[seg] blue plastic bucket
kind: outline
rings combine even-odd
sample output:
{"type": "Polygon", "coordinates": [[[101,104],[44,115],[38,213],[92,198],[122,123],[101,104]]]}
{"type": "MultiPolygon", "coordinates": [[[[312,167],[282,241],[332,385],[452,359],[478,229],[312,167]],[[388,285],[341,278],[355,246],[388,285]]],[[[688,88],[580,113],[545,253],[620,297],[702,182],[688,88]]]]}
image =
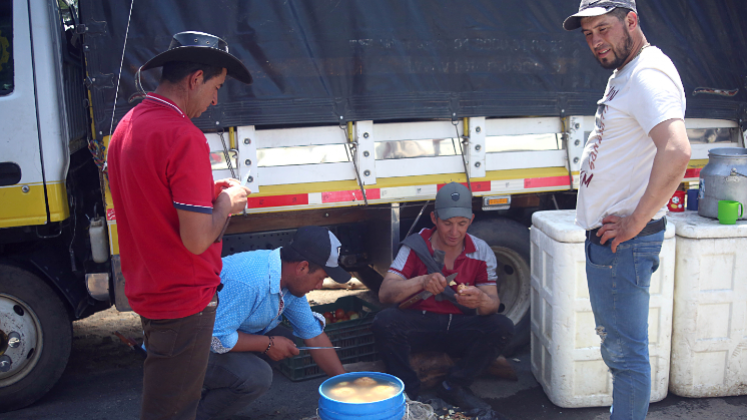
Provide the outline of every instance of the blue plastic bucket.
{"type": "Polygon", "coordinates": [[[406,407],[403,382],[395,376],[377,372],[356,372],[339,375],[328,379],[319,386],[319,408],[318,415],[323,420],[401,420],[405,413],[406,407]],[[327,385],[333,385],[342,381],[351,381],[364,376],[378,380],[392,382],[400,386],[399,392],[394,396],[384,400],[370,403],[348,403],[337,401],[325,395],[324,390],[327,385]]]}

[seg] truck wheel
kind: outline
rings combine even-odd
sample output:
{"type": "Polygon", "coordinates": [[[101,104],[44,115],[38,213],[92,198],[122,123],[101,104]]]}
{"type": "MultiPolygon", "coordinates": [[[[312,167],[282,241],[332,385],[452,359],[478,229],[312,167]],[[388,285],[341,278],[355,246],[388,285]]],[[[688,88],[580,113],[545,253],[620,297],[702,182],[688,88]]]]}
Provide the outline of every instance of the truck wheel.
{"type": "Polygon", "coordinates": [[[64,370],[70,354],[72,338],[72,326],[67,309],[56,293],[43,280],[32,274],[16,267],[0,265],[0,412],[12,411],[29,405],[47,393],[60,377],[64,370]]]}
{"type": "Polygon", "coordinates": [[[527,344],[530,338],[530,293],[531,281],[529,264],[530,258],[530,234],[527,227],[510,219],[498,218],[478,221],[472,224],[468,232],[487,242],[494,252],[498,263],[497,270],[500,283],[498,290],[502,309],[498,311],[512,320],[515,326],[514,338],[503,350],[503,355],[510,356],[519,348],[527,344]]]}

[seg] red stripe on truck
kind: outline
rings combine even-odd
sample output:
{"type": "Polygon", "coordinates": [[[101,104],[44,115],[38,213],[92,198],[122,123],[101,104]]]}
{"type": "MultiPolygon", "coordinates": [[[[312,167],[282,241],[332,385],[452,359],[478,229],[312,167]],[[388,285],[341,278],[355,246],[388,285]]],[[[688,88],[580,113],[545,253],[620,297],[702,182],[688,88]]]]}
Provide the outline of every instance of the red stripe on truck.
{"type": "Polygon", "coordinates": [[[569,186],[569,180],[568,176],[557,176],[555,177],[532,178],[524,179],[524,188],[526,189],[535,188],[550,187],[565,186],[569,186]]]}
{"type": "Polygon", "coordinates": [[[247,201],[247,207],[250,208],[273,207],[303,205],[309,204],[308,194],[298,194],[294,195],[288,195],[248,198],[247,201]]]}
{"type": "MultiPolygon", "coordinates": [[[[487,192],[491,191],[491,181],[482,181],[480,182],[471,182],[472,192],[487,192]]],[[[437,190],[439,190],[447,184],[437,184],[437,190]]],[[[466,182],[461,184],[468,188],[468,184],[466,182]]]]}
{"type": "Polygon", "coordinates": [[[694,168],[690,169],[687,169],[685,174],[684,178],[698,178],[702,168],[694,168]]]}
{"type": "MultiPolygon", "coordinates": [[[[360,190],[349,190],[345,191],[322,192],[322,203],[346,202],[355,201],[362,201],[363,197],[360,190]]],[[[366,198],[370,200],[376,199],[380,199],[380,189],[366,189],[366,198]]]]}

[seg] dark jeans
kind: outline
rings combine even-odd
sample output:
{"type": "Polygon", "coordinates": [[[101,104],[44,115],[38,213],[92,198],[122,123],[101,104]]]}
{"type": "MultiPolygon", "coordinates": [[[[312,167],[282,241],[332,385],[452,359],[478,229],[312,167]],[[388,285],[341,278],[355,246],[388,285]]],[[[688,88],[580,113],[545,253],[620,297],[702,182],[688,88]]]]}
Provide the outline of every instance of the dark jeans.
{"type": "Polygon", "coordinates": [[[154,320],[141,317],[147,352],[147,357],[144,363],[143,393],[141,411],[141,420],[194,420],[200,396],[209,354],[217,304],[217,293],[211,303],[199,313],[183,318],[176,319],[154,320]]]}
{"type": "Polygon", "coordinates": [[[420,382],[409,361],[410,354],[414,352],[427,351],[444,351],[450,356],[462,358],[449,372],[447,380],[450,384],[468,386],[481,374],[500,353],[513,336],[513,323],[507,317],[497,314],[485,316],[450,315],[411,310],[403,310],[396,308],[387,308],[377,314],[372,327],[379,352],[386,365],[388,373],[398,377],[404,382],[407,394],[411,398],[416,398],[420,391],[420,382]]]}
{"type": "MultiPolygon", "coordinates": [[[[264,394],[271,387],[273,376],[272,367],[277,363],[261,353],[249,352],[231,352],[220,354],[211,352],[203,386],[203,393],[197,412],[197,420],[215,420],[228,418],[264,394]]],[[[283,336],[293,341],[294,337],[289,329],[279,326],[265,334],[269,336],[283,336]]]]}

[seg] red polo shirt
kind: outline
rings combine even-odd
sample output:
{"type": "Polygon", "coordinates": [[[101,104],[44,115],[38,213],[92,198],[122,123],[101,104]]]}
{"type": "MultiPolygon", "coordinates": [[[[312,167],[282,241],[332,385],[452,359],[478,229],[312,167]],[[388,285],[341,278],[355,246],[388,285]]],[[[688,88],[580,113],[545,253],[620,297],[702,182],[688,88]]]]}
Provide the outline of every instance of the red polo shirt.
{"type": "Polygon", "coordinates": [[[107,159],[110,185],[118,230],[122,272],[125,279],[125,293],[133,310],[144,317],[152,319],[174,319],[192,315],[204,309],[211,299],[220,281],[219,274],[222,267],[220,242],[212,245],[203,253],[195,256],[181,242],[177,209],[211,214],[214,198],[214,185],[209,157],[209,149],[205,136],[173,102],[159,95],[149,94],[147,98],[125,115],[118,125],[110,141],[107,159]]]}
{"type": "MultiPolygon", "coordinates": [[[[466,234],[464,242],[464,248],[461,254],[455,260],[453,269],[443,268],[442,273],[445,277],[454,273],[459,273],[454,280],[457,284],[468,284],[473,286],[496,285],[497,279],[496,269],[497,263],[494,252],[486,242],[470,234],[466,234]]],[[[390,267],[389,272],[396,274],[406,279],[428,274],[427,267],[409,247],[403,245],[400,249],[397,256],[390,267]]],[[[437,301],[433,295],[431,297],[412,305],[411,309],[444,314],[463,314],[460,310],[448,300],[437,301]]],[[[436,232],[435,228],[421,230],[419,234],[425,239],[429,252],[433,255],[433,249],[429,239],[436,232]]],[[[457,286],[451,287],[456,291],[457,286]]]]}

